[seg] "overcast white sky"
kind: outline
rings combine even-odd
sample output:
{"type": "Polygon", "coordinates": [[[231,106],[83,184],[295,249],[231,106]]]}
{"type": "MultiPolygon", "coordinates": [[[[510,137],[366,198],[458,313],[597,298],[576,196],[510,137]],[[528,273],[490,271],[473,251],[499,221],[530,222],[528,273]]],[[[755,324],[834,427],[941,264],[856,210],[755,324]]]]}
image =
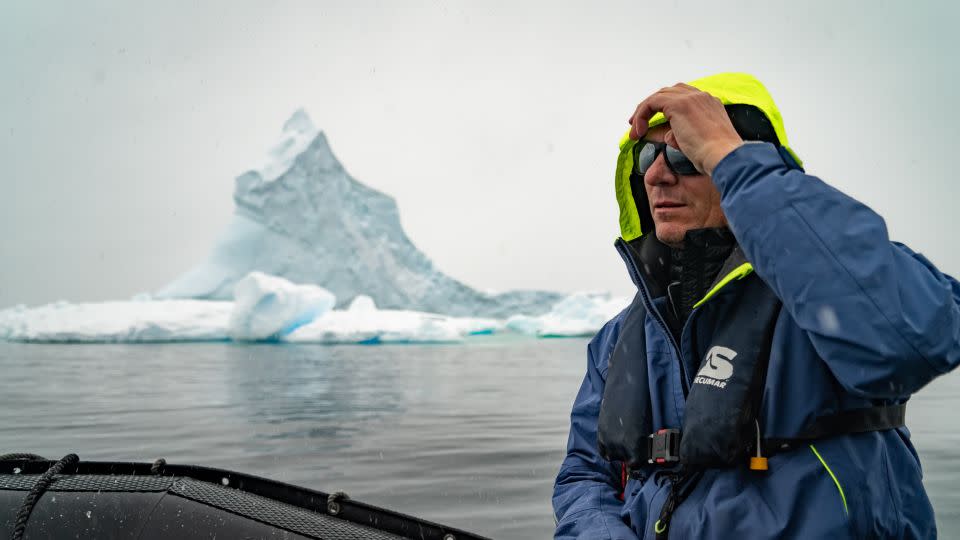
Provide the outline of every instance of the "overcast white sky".
{"type": "Polygon", "coordinates": [[[804,2],[785,9],[770,1],[684,2],[415,2],[240,2],[223,2],[61,2],[4,2],[0,9],[0,306],[121,298],[158,288],[203,258],[232,213],[233,178],[259,162],[290,113],[304,106],[353,177],[396,198],[407,234],[443,270],[477,288],[630,291],[631,285],[611,244],[618,233],[612,178],[617,143],[637,102],[659,87],[721,71],[749,71],[766,83],[782,110],[791,143],[811,172],[869,204],[886,217],[893,237],[924,253],[947,272],[960,275],[957,229],[960,52],[956,2],[804,2]]]}

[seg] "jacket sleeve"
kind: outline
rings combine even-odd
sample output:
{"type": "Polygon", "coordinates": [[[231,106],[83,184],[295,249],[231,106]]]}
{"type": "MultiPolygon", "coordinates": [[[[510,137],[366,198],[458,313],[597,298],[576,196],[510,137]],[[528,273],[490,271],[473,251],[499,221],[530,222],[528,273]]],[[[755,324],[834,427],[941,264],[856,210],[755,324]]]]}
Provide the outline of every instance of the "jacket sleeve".
{"type": "Polygon", "coordinates": [[[604,384],[597,362],[606,362],[615,340],[618,317],[603,328],[588,346],[587,371],[572,408],[571,423],[566,455],[555,482],[552,502],[557,523],[555,539],[566,539],[636,540],[636,535],[619,516],[622,504],[618,497],[620,490],[620,470],[602,458],[598,453],[597,432],[598,419],[604,384]]]}
{"type": "Polygon", "coordinates": [[[713,180],[721,194],[721,204],[731,229],[758,275],[773,289],[797,324],[803,329],[838,381],[851,393],[873,399],[898,399],[908,396],[938,376],[958,367],[960,359],[960,283],[939,271],[929,260],[890,240],[884,220],[865,205],[800,170],[786,152],[768,143],[742,145],[723,158],[713,171],[713,180]]]}

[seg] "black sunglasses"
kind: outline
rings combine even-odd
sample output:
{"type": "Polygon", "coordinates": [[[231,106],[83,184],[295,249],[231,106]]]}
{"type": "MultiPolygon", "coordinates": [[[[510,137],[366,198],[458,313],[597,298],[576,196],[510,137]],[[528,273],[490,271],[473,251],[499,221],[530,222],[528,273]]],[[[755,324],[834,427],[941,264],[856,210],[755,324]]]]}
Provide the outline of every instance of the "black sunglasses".
{"type": "MultiPolygon", "coordinates": [[[[760,109],[752,105],[742,104],[732,104],[724,106],[737,133],[745,140],[752,140],[770,142],[777,146],[781,146],[774,127],[770,121],[760,109]]],[[[680,151],[662,142],[654,142],[641,140],[634,147],[634,171],[641,179],[660,153],[666,153],[666,163],[669,169],[678,175],[696,175],[700,173],[689,159],[680,151]]]]}
{"type": "Polygon", "coordinates": [[[669,169],[678,175],[694,175],[701,174],[690,160],[679,150],[662,142],[657,142],[641,140],[635,145],[635,172],[640,175],[644,175],[661,153],[665,153],[665,160],[669,169]]]}

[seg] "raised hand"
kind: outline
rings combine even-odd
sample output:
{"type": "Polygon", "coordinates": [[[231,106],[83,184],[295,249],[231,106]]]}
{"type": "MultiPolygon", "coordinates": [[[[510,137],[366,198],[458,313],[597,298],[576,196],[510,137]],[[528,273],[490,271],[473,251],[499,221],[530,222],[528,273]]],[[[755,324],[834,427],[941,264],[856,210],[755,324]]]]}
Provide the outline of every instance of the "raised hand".
{"type": "Polygon", "coordinates": [[[718,162],[731,151],[741,145],[743,141],[734,128],[721,101],[715,97],[692,86],[683,83],[679,83],[671,87],[665,87],[644,99],[627,122],[631,125],[630,138],[641,139],[648,129],[648,121],[658,112],[662,112],[671,126],[665,137],[665,142],[681,150],[701,173],[710,175],[718,162]]]}

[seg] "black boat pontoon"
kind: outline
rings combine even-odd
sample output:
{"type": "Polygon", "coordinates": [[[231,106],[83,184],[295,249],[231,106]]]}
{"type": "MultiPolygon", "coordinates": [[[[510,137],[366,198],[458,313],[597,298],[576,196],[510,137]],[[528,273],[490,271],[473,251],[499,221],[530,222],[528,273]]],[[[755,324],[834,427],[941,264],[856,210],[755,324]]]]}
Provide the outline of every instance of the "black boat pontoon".
{"type": "Polygon", "coordinates": [[[372,539],[465,540],[483,537],[356,501],[341,493],[329,494],[231,471],[188,465],[171,465],[160,459],[156,463],[82,462],[73,453],[56,462],[28,454],[0,454],[0,539],[214,539],[372,539]]]}

